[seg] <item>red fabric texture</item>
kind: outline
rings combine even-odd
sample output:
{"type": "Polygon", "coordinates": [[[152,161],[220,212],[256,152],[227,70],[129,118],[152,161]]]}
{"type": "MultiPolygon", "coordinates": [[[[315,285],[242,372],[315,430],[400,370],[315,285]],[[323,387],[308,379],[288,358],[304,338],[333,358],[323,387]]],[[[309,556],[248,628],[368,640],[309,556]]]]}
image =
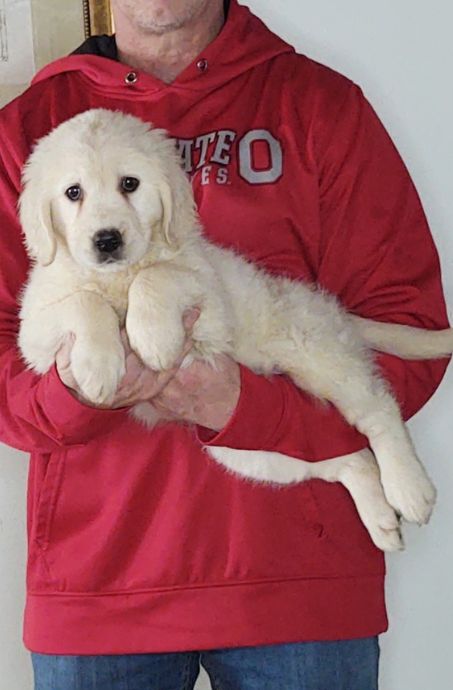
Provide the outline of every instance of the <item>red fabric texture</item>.
{"type": "MultiPolygon", "coordinates": [[[[227,23],[218,38],[202,53],[208,68],[200,71],[195,60],[171,86],[139,71],[136,83],[125,84],[128,67],[106,58],[79,55],[59,60],[41,72],[27,92],[1,111],[0,226],[0,440],[31,453],[28,499],[28,590],[25,621],[25,644],[35,652],[85,654],[170,651],[374,635],[386,629],[383,556],[372,544],[345,489],[318,481],[280,489],[248,482],[229,475],[203,452],[202,443],[278,451],[314,461],[362,449],[367,443],[332,407],[319,404],[281,375],[266,379],[242,367],[240,402],[228,426],[218,435],[171,424],[150,432],[134,422],[125,411],[98,411],[80,404],[65,390],[54,369],[41,378],[26,370],[16,350],[18,293],[27,276],[28,264],[16,212],[21,167],[35,141],[65,119],[94,106],[123,110],[166,129],[178,139],[208,237],[232,248],[275,273],[322,284],[355,313],[376,319],[440,329],[447,323],[440,283],[438,259],[417,193],[392,142],[359,88],[333,71],[299,55],[233,0],[227,23]]],[[[383,355],[379,361],[408,418],[433,394],[445,370],[446,362],[405,362],[383,355]]]]}

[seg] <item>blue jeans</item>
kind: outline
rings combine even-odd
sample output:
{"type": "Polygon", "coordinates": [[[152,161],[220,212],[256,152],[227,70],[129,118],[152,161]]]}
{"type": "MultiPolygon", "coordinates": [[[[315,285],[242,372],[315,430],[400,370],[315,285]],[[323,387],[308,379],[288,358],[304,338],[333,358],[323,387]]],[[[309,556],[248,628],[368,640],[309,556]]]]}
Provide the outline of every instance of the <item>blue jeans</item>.
{"type": "Polygon", "coordinates": [[[107,656],[60,656],[33,654],[32,658],[35,676],[35,690],[193,690],[201,664],[209,675],[213,690],[377,690],[379,649],[377,637],[356,640],[332,642],[314,642],[198,652],[107,656]]]}

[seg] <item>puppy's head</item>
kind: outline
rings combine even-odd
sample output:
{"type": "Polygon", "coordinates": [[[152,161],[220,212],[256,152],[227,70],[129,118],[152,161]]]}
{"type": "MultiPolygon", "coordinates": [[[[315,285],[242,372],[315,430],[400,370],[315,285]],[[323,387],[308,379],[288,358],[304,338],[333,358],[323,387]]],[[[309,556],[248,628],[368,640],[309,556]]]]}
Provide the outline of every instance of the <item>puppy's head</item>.
{"type": "Polygon", "coordinates": [[[136,263],[152,250],[177,248],[199,230],[190,184],[182,170],[173,141],[167,138],[163,130],[154,129],[135,117],[112,111],[97,109],[84,112],[63,123],[38,142],[24,169],[22,194],[20,200],[20,217],[29,252],[40,264],[47,265],[54,260],[59,243],[65,245],[75,261],[84,266],[101,270],[116,270],[136,263]]]}

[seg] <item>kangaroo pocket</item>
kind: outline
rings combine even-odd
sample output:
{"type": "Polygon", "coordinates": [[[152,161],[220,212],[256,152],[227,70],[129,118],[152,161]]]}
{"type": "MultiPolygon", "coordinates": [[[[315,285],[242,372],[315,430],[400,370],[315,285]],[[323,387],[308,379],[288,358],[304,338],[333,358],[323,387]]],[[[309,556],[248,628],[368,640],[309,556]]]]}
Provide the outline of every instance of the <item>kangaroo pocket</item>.
{"type": "MultiPolygon", "coordinates": [[[[353,506],[340,510],[344,531],[336,522],[324,493],[327,486],[319,481],[283,488],[260,485],[231,475],[201,451],[190,430],[172,426],[150,432],[132,422],[112,434],[85,447],[74,447],[51,455],[33,507],[33,523],[30,535],[29,581],[34,589],[89,593],[135,591],[294,578],[328,577],[354,570],[354,544],[342,551],[342,544],[348,544],[348,522],[358,522],[353,506]],[[340,545],[331,539],[333,531],[340,545]],[[39,567],[39,577],[33,572],[39,567]]],[[[371,552],[360,525],[352,534],[360,537],[362,551],[371,552]]],[[[338,492],[330,487],[328,496],[338,498],[338,492]]],[[[340,501],[349,501],[340,488],[340,501]]]]}
{"type": "Polygon", "coordinates": [[[30,509],[29,533],[32,543],[36,544],[40,549],[45,550],[49,542],[52,516],[55,509],[64,467],[65,451],[36,456],[32,460],[32,470],[30,476],[30,490],[31,502],[30,509]]]}

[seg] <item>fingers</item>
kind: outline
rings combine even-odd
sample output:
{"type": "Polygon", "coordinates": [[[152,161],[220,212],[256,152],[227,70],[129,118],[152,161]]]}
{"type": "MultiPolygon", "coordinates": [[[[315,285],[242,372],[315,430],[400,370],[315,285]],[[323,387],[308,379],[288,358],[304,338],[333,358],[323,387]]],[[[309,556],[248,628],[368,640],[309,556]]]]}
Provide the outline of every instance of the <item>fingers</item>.
{"type": "Polygon", "coordinates": [[[184,344],[183,349],[175,364],[174,368],[171,370],[175,373],[180,367],[186,357],[192,349],[193,345],[193,341],[191,337],[193,328],[195,324],[200,316],[201,311],[199,307],[194,307],[185,311],[183,315],[183,323],[186,334],[186,338],[184,344]]]}
{"type": "Polygon", "coordinates": [[[125,374],[121,380],[115,394],[114,402],[124,399],[126,399],[135,394],[135,392],[139,390],[141,376],[144,368],[142,363],[134,353],[129,353],[126,358],[126,370],[125,374]]]}
{"type": "Polygon", "coordinates": [[[119,386],[112,402],[111,406],[116,408],[121,407],[127,407],[140,402],[149,401],[161,392],[175,375],[178,370],[177,365],[169,370],[158,372],[153,371],[145,367],[135,354],[131,353],[126,360],[126,374],[119,386]]]}
{"type": "Polygon", "coordinates": [[[159,395],[167,386],[177,373],[179,369],[180,362],[171,369],[157,373],[155,381],[155,384],[151,393],[146,399],[149,400],[159,395]]]}
{"type": "Polygon", "coordinates": [[[193,327],[198,319],[200,315],[201,311],[199,307],[195,307],[188,309],[184,312],[183,317],[183,323],[186,334],[191,335],[193,327]]]}

